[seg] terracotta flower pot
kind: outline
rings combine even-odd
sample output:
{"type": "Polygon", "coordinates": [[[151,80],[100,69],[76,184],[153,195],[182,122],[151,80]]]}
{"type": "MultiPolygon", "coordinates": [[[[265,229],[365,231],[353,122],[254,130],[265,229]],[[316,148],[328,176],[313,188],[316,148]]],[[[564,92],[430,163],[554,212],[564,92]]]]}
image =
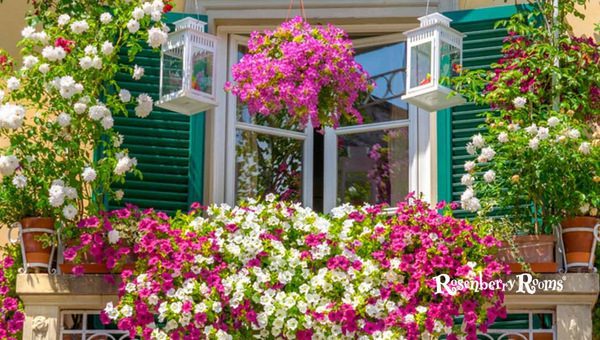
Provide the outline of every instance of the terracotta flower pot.
{"type": "Polygon", "coordinates": [[[54,219],[42,217],[28,217],[21,220],[22,230],[22,236],[25,258],[29,267],[43,267],[48,266],[52,255],[52,247],[44,247],[42,243],[36,239],[45,234],[49,234],[54,233],[54,219]],[[32,229],[37,229],[40,231],[29,231],[32,229]],[[48,230],[48,232],[42,231],[43,230],[48,230]]]}
{"type": "Polygon", "coordinates": [[[565,256],[567,271],[579,272],[592,270],[595,254],[595,248],[596,244],[595,240],[594,229],[597,225],[600,225],[600,219],[594,217],[578,216],[564,220],[561,224],[562,228],[562,235],[565,251],[565,256]]]}
{"type": "MultiPolygon", "coordinates": [[[[554,235],[519,235],[512,237],[514,242],[520,255],[527,264],[531,267],[532,271],[542,273],[548,273],[557,272],[558,267],[554,259],[555,245],[556,239],[554,235]]],[[[523,272],[523,268],[512,253],[512,249],[509,243],[503,243],[502,247],[500,247],[497,256],[499,261],[509,264],[510,268],[512,272],[523,272]]]]}
{"type": "MultiPolygon", "coordinates": [[[[94,256],[88,251],[81,258],[81,262],[77,264],[73,262],[64,260],[64,263],[59,265],[60,269],[63,274],[73,274],[73,268],[78,265],[82,265],[84,274],[103,274],[118,273],[120,272],[108,269],[105,263],[99,263],[95,262],[94,256]]],[[[134,270],[134,264],[136,259],[134,255],[130,254],[127,259],[127,261],[123,268],[124,269],[134,270]]]]}

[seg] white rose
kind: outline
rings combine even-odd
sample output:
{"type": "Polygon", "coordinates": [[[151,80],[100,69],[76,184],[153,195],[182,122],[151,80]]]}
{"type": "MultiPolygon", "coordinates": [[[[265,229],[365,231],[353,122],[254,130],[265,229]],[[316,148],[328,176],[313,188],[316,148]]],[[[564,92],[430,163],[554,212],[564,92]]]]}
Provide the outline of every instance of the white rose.
{"type": "Polygon", "coordinates": [[[78,196],[77,191],[75,188],[66,186],[63,188],[64,194],[68,199],[77,199],[78,196]]]}
{"type": "Polygon", "coordinates": [[[159,22],[162,18],[162,11],[155,10],[149,15],[151,16],[151,20],[155,22],[159,22]]]}
{"type": "Polygon", "coordinates": [[[135,20],[139,20],[143,18],[145,14],[142,8],[137,7],[133,9],[132,16],[135,20]]]}
{"type": "Polygon", "coordinates": [[[88,116],[93,120],[98,121],[105,117],[105,116],[109,116],[111,113],[109,109],[105,106],[101,104],[99,104],[93,106],[89,108],[88,116]]]}
{"type": "Polygon", "coordinates": [[[120,201],[124,197],[124,193],[123,190],[118,190],[114,192],[115,196],[115,200],[120,201]]]}
{"type": "Polygon", "coordinates": [[[140,94],[137,99],[138,104],[135,109],[136,116],[143,118],[147,117],[151,112],[153,108],[153,103],[152,99],[149,95],[145,94],[140,94]]]}
{"type": "Polygon", "coordinates": [[[143,77],[145,72],[144,68],[137,65],[135,65],[134,68],[132,78],[135,80],[139,80],[143,77]]]}
{"type": "Polygon", "coordinates": [[[124,89],[121,89],[119,93],[119,97],[122,102],[125,103],[129,102],[131,99],[131,94],[128,90],[124,89]]]}
{"type": "Polygon", "coordinates": [[[84,51],[85,55],[95,56],[97,53],[97,49],[96,47],[92,45],[89,45],[85,47],[84,51]]]}
{"type": "Polygon", "coordinates": [[[77,208],[70,204],[66,206],[62,209],[63,215],[67,220],[73,220],[76,216],[78,213],[78,212],[77,208]]]}
{"type": "Polygon", "coordinates": [[[25,27],[21,32],[22,37],[27,39],[32,38],[33,35],[36,31],[34,27],[28,26],[29,27],[25,27]]]}
{"type": "Polygon", "coordinates": [[[587,155],[589,154],[591,149],[590,147],[590,143],[588,142],[582,142],[579,147],[578,150],[583,154],[587,155]]]}
{"type": "Polygon", "coordinates": [[[522,97],[515,97],[517,98],[513,99],[513,105],[514,105],[516,109],[520,109],[524,107],[526,107],[525,106],[527,102],[526,98],[522,97]]]}
{"type": "Polygon", "coordinates": [[[48,73],[50,69],[49,64],[45,63],[43,64],[41,64],[38,69],[40,73],[45,74],[47,74],[48,73]]]}
{"type": "Polygon", "coordinates": [[[473,155],[476,154],[477,150],[477,149],[473,143],[469,142],[466,146],[466,150],[469,155],[473,155]]]}
{"type": "Polygon", "coordinates": [[[13,177],[12,182],[12,183],[16,188],[21,189],[25,188],[27,184],[27,177],[26,177],[23,175],[17,175],[13,177]]]}
{"type": "Polygon", "coordinates": [[[474,177],[470,174],[464,174],[461,179],[461,183],[466,186],[468,187],[473,185],[474,181],[474,177]]]}
{"type": "Polygon", "coordinates": [[[496,176],[495,172],[493,170],[489,170],[484,173],[483,177],[485,181],[485,182],[490,183],[494,181],[496,176]]]}
{"type": "Polygon", "coordinates": [[[18,159],[13,155],[4,155],[0,156],[0,175],[7,176],[11,176],[14,172],[19,166],[20,165],[18,159]]]}
{"type": "Polygon", "coordinates": [[[532,124],[532,125],[526,128],[525,129],[526,132],[532,135],[533,135],[537,134],[538,130],[536,124],[532,124]]]}
{"type": "Polygon", "coordinates": [[[108,41],[105,41],[102,45],[101,49],[103,54],[106,55],[110,55],[113,53],[114,49],[114,47],[112,43],[108,41]]]}
{"type": "Polygon", "coordinates": [[[133,19],[132,19],[127,23],[127,27],[130,33],[136,33],[139,29],[140,27],[139,22],[133,19]]]}
{"type": "Polygon", "coordinates": [[[30,55],[23,57],[23,66],[25,69],[29,69],[39,62],[39,60],[37,57],[30,55]]]}
{"type": "Polygon", "coordinates": [[[65,58],[66,56],[66,51],[61,47],[47,46],[43,48],[42,52],[42,56],[48,60],[51,61],[59,61],[65,58]]]}
{"type": "Polygon", "coordinates": [[[477,134],[472,137],[472,141],[473,145],[477,148],[482,148],[485,144],[485,142],[483,137],[481,134],[477,134]]]}
{"type": "Polygon", "coordinates": [[[93,168],[89,167],[85,167],[82,173],[82,179],[86,182],[91,182],[95,180],[97,176],[97,174],[95,170],[93,168]]]}
{"type": "Polygon", "coordinates": [[[92,66],[92,58],[88,56],[83,56],[85,57],[80,58],[79,63],[80,67],[84,70],[87,70],[91,68],[92,66]]]}
{"type": "Polygon", "coordinates": [[[80,34],[88,30],[89,29],[89,25],[88,24],[85,20],[80,20],[82,21],[77,21],[73,22],[70,26],[72,32],[76,34],[80,34]]]}
{"type": "Polygon", "coordinates": [[[571,138],[572,139],[576,139],[580,137],[580,131],[576,129],[570,129],[567,133],[567,137],[571,138]]]}
{"type": "Polygon", "coordinates": [[[106,116],[102,118],[101,123],[101,124],[106,131],[114,126],[114,120],[112,116],[106,116]]]}
{"type": "Polygon", "coordinates": [[[120,232],[114,229],[108,232],[108,237],[109,243],[113,244],[117,243],[120,239],[120,232]]]}
{"type": "Polygon", "coordinates": [[[69,15],[65,14],[63,14],[59,16],[57,21],[59,26],[61,27],[66,25],[70,20],[71,19],[69,15]]]}
{"type": "Polygon", "coordinates": [[[50,187],[49,192],[49,202],[53,207],[57,207],[61,206],[64,202],[65,196],[64,189],[63,185],[58,184],[54,184],[50,187]]]}
{"type": "Polygon", "coordinates": [[[8,89],[12,91],[17,90],[19,89],[20,85],[20,80],[15,77],[11,77],[7,80],[6,84],[8,89]]]}
{"type": "Polygon", "coordinates": [[[536,136],[529,141],[529,147],[533,150],[537,150],[539,146],[539,142],[540,142],[538,138],[536,136]]]}
{"type": "Polygon", "coordinates": [[[0,106],[0,128],[12,129],[13,130],[19,129],[22,125],[25,117],[25,107],[8,103],[0,106]]]}
{"type": "Polygon", "coordinates": [[[478,158],[478,162],[483,163],[491,161],[494,157],[495,155],[495,151],[490,147],[486,147],[481,150],[481,153],[479,157],[478,158]]]}
{"type": "Polygon", "coordinates": [[[148,32],[148,38],[147,42],[151,47],[156,48],[160,47],[163,44],[167,41],[168,35],[160,29],[155,27],[152,27],[148,32]]]}
{"type": "Polygon", "coordinates": [[[464,167],[465,171],[469,172],[475,168],[475,162],[471,161],[467,161],[466,163],[465,161],[464,167]]]}
{"type": "Polygon", "coordinates": [[[550,117],[548,120],[548,126],[552,127],[556,127],[560,122],[559,118],[555,117],[550,117]]]}
{"type": "Polygon", "coordinates": [[[92,67],[98,70],[102,69],[103,63],[101,58],[97,56],[95,56],[92,61],[92,67]]]}
{"type": "Polygon", "coordinates": [[[142,4],[142,8],[145,14],[150,15],[151,13],[154,9],[151,3],[147,2],[142,4]]]}
{"type": "Polygon", "coordinates": [[[57,120],[58,125],[64,128],[70,125],[71,121],[71,118],[69,114],[62,112],[62,113],[58,115],[57,120]]]}
{"type": "Polygon", "coordinates": [[[505,132],[501,132],[498,136],[498,141],[502,143],[507,143],[509,141],[508,134],[505,132]]]}
{"type": "Polygon", "coordinates": [[[101,23],[106,24],[110,23],[111,22],[113,18],[111,14],[107,12],[104,13],[100,15],[100,19],[101,23]]]}
{"type": "Polygon", "coordinates": [[[539,140],[543,140],[548,138],[549,136],[549,129],[545,127],[539,127],[537,135],[537,137],[539,140]]]}
{"type": "Polygon", "coordinates": [[[74,111],[79,114],[81,114],[85,112],[87,108],[87,105],[83,103],[79,102],[74,104],[74,111]]]}

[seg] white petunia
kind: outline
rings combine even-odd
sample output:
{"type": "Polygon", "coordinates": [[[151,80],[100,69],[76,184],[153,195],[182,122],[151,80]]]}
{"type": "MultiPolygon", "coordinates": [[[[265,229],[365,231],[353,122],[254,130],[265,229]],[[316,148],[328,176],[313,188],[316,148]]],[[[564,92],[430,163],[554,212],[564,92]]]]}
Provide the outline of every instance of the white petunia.
{"type": "Polygon", "coordinates": [[[23,57],[23,66],[25,69],[29,69],[39,62],[39,60],[37,57],[30,55],[23,57]]]}
{"type": "Polygon", "coordinates": [[[66,206],[62,209],[63,215],[67,220],[73,220],[76,216],[78,213],[78,211],[76,207],[70,204],[66,206]]]}
{"type": "Polygon", "coordinates": [[[474,169],[476,165],[475,162],[471,161],[467,161],[466,163],[465,161],[464,167],[465,171],[469,172],[473,170],[474,169]]]}
{"type": "Polygon", "coordinates": [[[160,47],[163,44],[167,41],[168,35],[159,28],[153,27],[148,32],[148,38],[147,42],[151,47],[156,48],[160,47]]]}
{"type": "Polygon", "coordinates": [[[41,64],[38,68],[39,72],[43,74],[47,74],[50,70],[49,64],[45,63],[43,64],[41,64]]]}
{"type": "Polygon", "coordinates": [[[145,94],[140,94],[137,99],[138,104],[135,109],[136,116],[142,118],[144,118],[148,116],[151,112],[153,108],[153,101],[151,97],[149,95],[145,94]]]}
{"type": "Polygon", "coordinates": [[[591,148],[590,147],[590,143],[588,142],[582,142],[579,147],[578,149],[581,153],[586,155],[590,153],[591,148]]]}
{"type": "Polygon", "coordinates": [[[106,24],[110,23],[111,22],[113,18],[111,14],[107,12],[100,14],[100,19],[101,23],[106,24]]]}
{"type": "Polygon", "coordinates": [[[113,53],[114,49],[114,47],[112,43],[108,41],[105,41],[102,45],[101,50],[104,55],[110,55],[113,53]]]}
{"type": "Polygon", "coordinates": [[[131,34],[135,33],[139,30],[140,26],[139,22],[133,19],[131,19],[127,24],[127,28],[131,34]]]}
{"type": "Polygon", "coordinates": [[[513,104],[517,110],[518,109],[524,108],[527,102],[527,99],[523,97],[515,97],[517,98],[513,99],[513,104]]]}
{"type": "Polygon", "coordinates": [[[118,242],[120,239],[120,234],[118,230],[112,229],[114,230],[109,231],[108,234],[108,240],[110,244],[114,244],[118,242]]]}
{"type": "Polygon", "coordinates": [[[12,183],[16,188],[21,189],[25,188],[27,184],[27,177],[26,177],[23,175],[19,174],[19,175],[14,176],[12,180],[12,183]]]}
{"type": "Polygon", "coordinates": [[[124,103],[128,103],[131,99],[131,94],[128,90],[124,89],[121,89],[119,93],[119,99],[124,103]]]}
{"type": "Polygon", "coordinates": [[[0,106],[0,129],[5,128],[14,130],[19,128],[22,126],[25,116],[25,107],[8,103],[0,106]]]}
{"type": "Polygon", "coordinates": [[[484,173],[483,177],[486,183],[491,183],[495,180],[496,176],[495,172],[493,170],[489,170],[484,173]]]}
{"type": "Polygon", "coordinates": [[[461,183],[466,186],[468,187],[473,185],[474,181],[474,177],[470,174],[464,174],[461,179],[461,183]]]}
{"type": "Polygon", "coordinates": [[[16,156],[12,155],[4,155],[0,156],[0,175],[7,176],[11,176],[18,167],[20,166],[19,161],[16,156]]]}
{"type": "Polygon", "coordinates": [[[20,85],[20,80],[15,77],[11,77],[7,80],[6,84],[8,89],[12,91],[17,90],[19,89],[20,85]]]}
{"type": "Polygon", "coordinates": [[[535,137],[531,139],[528,144],[531,149],[533,150],[537,150],[539,146],[539,142],[540,142],[538,138],[536,137],[535,137]]]}
{"type": "Polygon", "coordinates": [[[177,314],[181,312],[182,308],[182,303],[178,301],[171,303],[170,306],[171,311],[177,314]]]}
{"type": "Polygon", "coordinates": [[[61,27],[66,25],[70,20],[71,19],[69,15],[65,14],[63,14],[59,16],[57,21],[59,26],[61,27]]]}
{"type": "Polygon", "coordinates": [[[551,127],[556,127],[560,122],[559,118],[553,116],[548,119],[548,126],[551,127]]]}
{"type": "Polygon", "coordinates": [[[482,135],[481,134],[477,134],[472,137],[472,143],[475,147],[479,149],[483,147],[485,145],[485,141],[482,135]]]}
{"type": "Polygon", "coordinates": [[[68,114],[64,112],[63,112],[59,114],[57,118],[57,122],[59,126],[64,128],[69,126],[71,122],[71,116],[68,114]]]}
{"type": "Polygon", "coordinates": [[[143,77],[145,72],[144,68],[137,65],[135,65],[134,68],[132,78],[135,80],[139,80],[143,77]]]}
{"type": "Polygon", "coordinates": [[[143,18],[145,14],[143,9],[138,7],[134,8],[134,9],[132,13],[132,17],[136,20],[139,20],[143,18]]]}
{"type": "Polygon", "coordinates": [[[84,20],[80,20],[82,21],[77,21],[73,22],[70,26],[72,32],[76,34],[80,34],[88,30],[89,28],[89,24],[84,20]]]}
{"type": "Polygon", "coordinates": [[[88,183],[93,181],[96,179],[97,175],[96,171],[91,167],[85,167],[82,173],[82,177],[83,181],[88,182],[88,183]]]}
{"type": "Polygon", "coordinates": [[[127,318],[131,317],[133,314],[133,308],[129,305],[125,305],[123,306],[122,306],[120,311],[123,316],[127,318]]]}
{"type": "Polygon", "coordinates": [[[508,134],[505,132],[501,132],[498,136],[497,138],[499,142],[503,143],[507,143],[509,140],[508,134]]]}

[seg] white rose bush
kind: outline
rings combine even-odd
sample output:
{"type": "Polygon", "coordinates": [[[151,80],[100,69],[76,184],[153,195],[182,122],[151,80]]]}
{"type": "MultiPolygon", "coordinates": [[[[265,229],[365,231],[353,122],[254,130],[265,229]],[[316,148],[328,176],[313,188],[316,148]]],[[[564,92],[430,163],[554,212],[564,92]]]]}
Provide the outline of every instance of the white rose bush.
{"type": "Polygon", "coordinates": [[[17,68],[3,53],[0,62],[0,137],[8,140],[11,145],[0,150],[0,173],[2,178],[0,198],[0,224],[11,224],[25,217],[39,216],[55,218],[63,227],[62,235],[69,239],[78,233],[75,223],[84,216],[96,214],[103,209],[105,199],[121,199],[123,194],[111,190],[111,184],[123,180],[127,174],[141,175],[136,168],[137,161],[121,146],[123,139],[113,129],[116,117],[133,114],[142,118],[147,117],[153,109],[153,100],[147,93],[134,94],[116,84],[116,76],[131,77],[133,81],[140,80],[144,74],[143,67],[129,65],[145,42],[157,49],[167,40],[166,26],[161,22],[162,14],[173,7],[161,1],[123,0],[111,1],[108,7],[101,1],[54,1],[36,2],[32,14],[27,20],[27,25],[22,31],[23,38],[19,44],[23,55],[23,67],[17,68]],[[132,20],[136,21],[134,33],[127,25],[132,20]],[[129,61],[122,54],[126,50],[129,61]]]}

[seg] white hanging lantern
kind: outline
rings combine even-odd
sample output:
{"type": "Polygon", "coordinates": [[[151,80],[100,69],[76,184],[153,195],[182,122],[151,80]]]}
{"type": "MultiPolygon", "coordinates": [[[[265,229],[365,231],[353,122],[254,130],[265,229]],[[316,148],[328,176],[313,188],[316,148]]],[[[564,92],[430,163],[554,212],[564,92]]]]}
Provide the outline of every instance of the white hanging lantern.
{"type": "Polygon", "coordinates": [[[449,96],[453,91],[442,83],[444,79],[452,76],[453,68],[457,65],[462,65],[462,46],[463,34],[450,27],[451,19],[439,13],[433,13],[419,18],[420,27],[403,33],[407,36],[407,69],[406,92],[402,97],[403,100],[431,112],[440,110],[465,103],[465,99],[457,94],[449,96]]]}
{"type": "Polygon", "coordinates": [[[175,22],[175,31],[169,35],[167,42],[162,46],[160,76],[160,97],[156,106],[184,114],[190,115],[205,111],[217,106],[215,82],[216,70],[215,63],[217,38],[205,32],[206,22],[189,17],[175,22]]]}

